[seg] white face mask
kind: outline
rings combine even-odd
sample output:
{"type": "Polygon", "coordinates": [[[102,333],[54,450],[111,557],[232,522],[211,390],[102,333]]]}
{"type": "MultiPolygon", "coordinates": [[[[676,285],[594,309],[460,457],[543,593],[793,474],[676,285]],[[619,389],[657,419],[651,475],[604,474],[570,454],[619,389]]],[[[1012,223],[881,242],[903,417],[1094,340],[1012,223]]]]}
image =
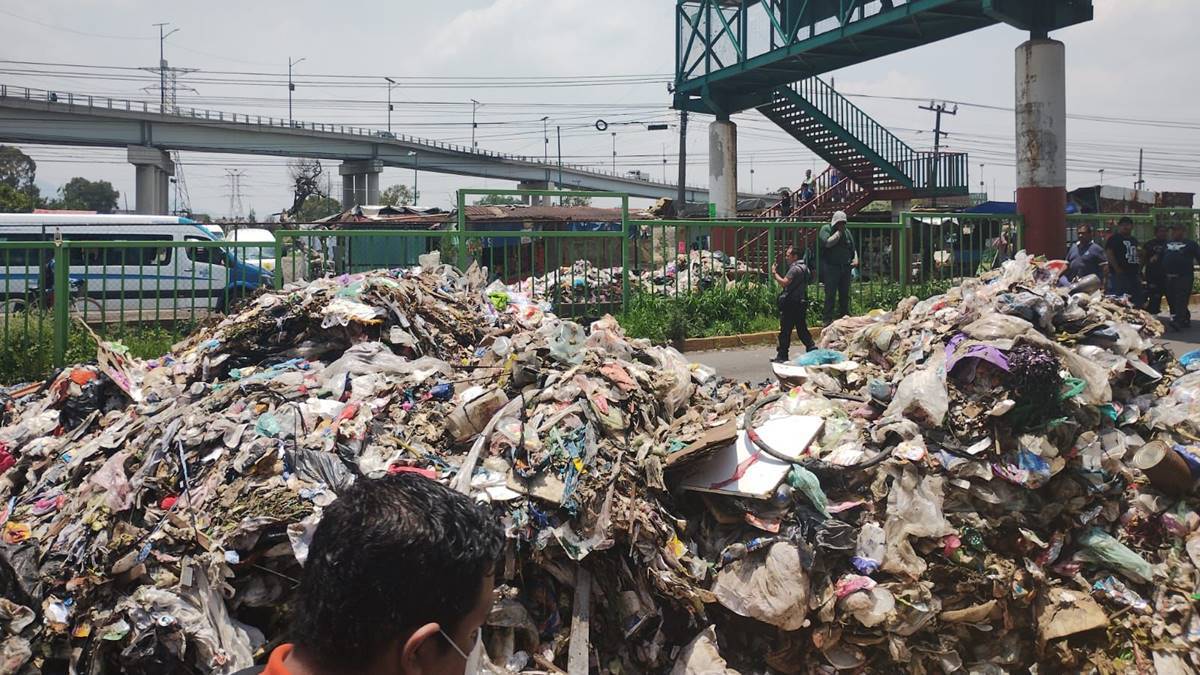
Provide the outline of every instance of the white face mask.
{"type": "MultiPolygon", "coordinates": [[[[471,661],[468,653],[464,653],[452,638],[443,630],[439,627],[438,631],[449,644],[455,652],[456,652],[467,662],[471,661]]],[[[481,631],[476,631],[476,637],[471,650],[472,652],[481,645],[481,631]]]]}

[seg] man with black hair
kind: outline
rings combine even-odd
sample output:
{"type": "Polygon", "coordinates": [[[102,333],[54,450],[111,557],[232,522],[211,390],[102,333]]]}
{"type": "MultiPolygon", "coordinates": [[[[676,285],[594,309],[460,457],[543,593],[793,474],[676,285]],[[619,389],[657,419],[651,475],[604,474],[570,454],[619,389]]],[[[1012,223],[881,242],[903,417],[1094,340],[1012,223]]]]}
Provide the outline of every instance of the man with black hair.
{"type": "Polygon", "coordinates": [[[1177,223],[1172,226],[1172,239],[1164,246],[1163,263],[1165,278],[1166,296],[1172,316],[1170,327],[1176,330],[1190,329],[1191,319],[1189,304],[1194,282],[1194,266],[1200,262],[1200,246],[1197,242],[1186,237],[1186,227],[1182,224],[1177,223]]]}
{"type": "Polygon", "coordinates": [[[273,650],[264,675],[414,675],[462,675],[493,603],[494,571],[503,547],[503,531],[487,510],[437,482],[415,474],[406,473],[374,480],[360,479],[327,508],[312,540],[294,612],[290,642],[273,650]]]}
{"type": "Polygon", "coordinates": [[[788,265],[788,270],[783,277],[774,272],[775,281],[783,287],[777,299],[780,318],[780,331],[778,339],[777,354],[773,362],[782,363],[787,362],[791,341],[791,332],[795,329],[807,351],[815,350],[816,346],[807,325],[808,298],[807,293],[808,284],[811,279],[811,272],[799,255],[798,249],[794,245],[788,247],[785,252],[785,259],[788,265]]]}
{"type": "Polygon", "coordinates": [[[1140,273],[1138,240],[1132,235],[1133,221],[1127,215],[1118,221],[1118,232],[1108,238],[1105,248],[1108,259],[1108,270],[1109,294],[1116,296],[1127,296],[1135,307],[1141,307],[1144,301],[1140,273]]]}
{"type": "Polygon", "coordinates": [[[1144,274],[1146,284],[1147,302],[1146,310],[1156,316],[1161,312],[1162,301],[1166,293],[1166,277],[1163,265],[1163,257],[1168,241],[1168,228],[1164,225],[1156,225],[1155,230],[1155,237],[1145,244],[1143,252],[1144,274]]]}

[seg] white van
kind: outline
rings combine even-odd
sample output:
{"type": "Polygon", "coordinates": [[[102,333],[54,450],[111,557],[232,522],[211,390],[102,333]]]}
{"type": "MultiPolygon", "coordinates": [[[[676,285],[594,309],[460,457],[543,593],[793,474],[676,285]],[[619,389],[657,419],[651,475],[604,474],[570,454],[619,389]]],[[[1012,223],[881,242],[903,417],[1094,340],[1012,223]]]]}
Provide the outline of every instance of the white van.
{"type": "Polygon", "coordinates": [[[48,289],[53,288],[53,243],[57,238],[69,243],[68,252],[72,308],[90,322],[169,320],[197,318],[211,311],[225,311],[230,301],[272,281],[269,273],[240,259],[234,251],[219,247],[188,247],[185,243],[221,241],[205,226],[184,218],[166,216],[51,214],[0,214],[0,295],[5,300],[5,313],[38,305],[48,307],[48,289]],[[20,247],[23,242],[43,242],[37,247],[20,247]],[[173,243],[169,246],[153,246],[154,242],[173,243]],[[127,247],[117,242],[131,242],[127,247]]]}

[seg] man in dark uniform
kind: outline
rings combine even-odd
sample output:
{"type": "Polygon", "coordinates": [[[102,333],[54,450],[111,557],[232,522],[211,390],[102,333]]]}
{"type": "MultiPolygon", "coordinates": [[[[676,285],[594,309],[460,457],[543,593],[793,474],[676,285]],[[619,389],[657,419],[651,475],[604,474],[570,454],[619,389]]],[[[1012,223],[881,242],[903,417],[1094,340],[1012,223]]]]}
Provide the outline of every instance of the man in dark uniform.
{"type": "Polygon", "coordinates": [[[1164,225],[1157,225],[1155,229],[1155,237],[1146,243],[1143,251],[1144,265],[1144,275],[1146,284],[1147,300],[1147,311],[1156,316],[1160,313],[1164,296],[1166,292],[1166,279],[1163,264],[1163,255],[1168,242],[1168,228],[1164,225]]]}
{"type": "Polygon", "coordinates": [[[806,320],[808,305],[807,289],[812,273],[799,255],[795,246],[789,246],[784,255],[789,268],[783,277],[775,273],[775,280],[783,287],[777,300],[780,317],[780,331],[778,339],[777,354],[773,362],[782,363],[787,362],[791,339],[791,334],[794,328],[807,350],[815,350],[816,346],[807,326],[806,320]]]}

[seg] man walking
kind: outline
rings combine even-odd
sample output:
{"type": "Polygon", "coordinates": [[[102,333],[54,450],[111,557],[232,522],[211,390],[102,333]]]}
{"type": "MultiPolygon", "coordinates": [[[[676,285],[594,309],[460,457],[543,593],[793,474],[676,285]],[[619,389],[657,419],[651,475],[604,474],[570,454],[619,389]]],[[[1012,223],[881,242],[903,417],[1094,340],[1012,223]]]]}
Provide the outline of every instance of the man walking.
{"type": "Polygon", "coordinates": [[[1172,316],[1170,327],[1176,330],[1182,330],[1190,327],[1190,314],[1189,303],[1194,280],[1194,265],[1200,261],[1200,247],[1195,240],[1186,239],[1185,225],[1175,224],[1172,228],[1172,239],[1165,245],[1162,261],[1165,277],[1166,296],[1172,316]]]}
{"type": "Polygon", "coordinates": [[[1105,248],[1109,265],[1108,285],[1110,294],[1116,296],[1127,296],[1135,307],[1141,307],[1144,301],[1140,276],[1138,241],[1132,234],[1133,222],[1129,217],[1122,217],[1118,223],[1118,232],[1108,238],[1105,248]]]}
{"type": "Polygon", "coordinates": [[[829,326],[835,319],[849,315],[849,294],[852,275],[852,268],[856,263],[856,251],[852,236],[847,227],[847,214],[840,210],[832,218],[831,222],[821,228],[818,235],[821,247],[820,270],[825,295],[823,317],[824,325],[829,326]],[[835,297],[837,304],[837,315],[834,314],[835,297]]]}
{"type": "Polygon", "coordinates": [[[777,300],[780,317],[780,331],[778,339],[777,353],[774,363],[787,363],[790,349],[791,335],[794,328],[807,351],[815,350],[816,346],[807,326],[808,297],[807,296],[808,284],[811,279],[811,272],[806,264],[800,257],[795,246],[789,246],[784,255],[789,268],[784,276],[774,273],[775,280],[782,288],[777,300]]]}
{"type": "Polygon", "coordinates": [[[1168,242],[1168,228],[1164,225],[1156,225],[1155,230],[1155,238],[1146,243],[1143,252],[1147,299],[1147,311],[1156,317],[1161,311],[1163,298],[1166,292],[1166,278],[1163,263],[1163,255],[1168,242]]]}
{"type": "Polygon", "coordinates": [[[1105,251],[1094,241],[1091,226],[1087,224],[1083,224],[1078,227],[1077,234],[1077,241],[1070,248],[1067,255],[1068,268],[1065,277],[1072,282],[1090,275],[1095,275],[1104,281],[1106,264],[1105,251]]]}

